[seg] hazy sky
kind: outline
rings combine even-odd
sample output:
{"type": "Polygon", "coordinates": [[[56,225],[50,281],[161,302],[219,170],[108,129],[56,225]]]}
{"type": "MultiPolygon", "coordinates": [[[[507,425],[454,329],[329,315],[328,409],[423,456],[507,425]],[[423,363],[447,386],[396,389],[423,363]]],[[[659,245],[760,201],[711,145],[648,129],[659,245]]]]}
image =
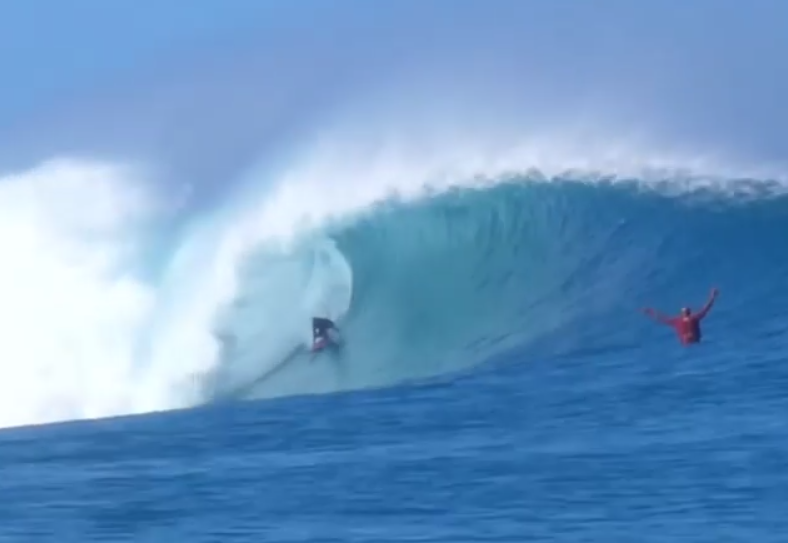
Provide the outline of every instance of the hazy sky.
{"type": "Polygon", "coordinates": [[[4,82],[0,107],[0,119],[4,120],[28,114],[35,109],[66,101],[71,97],[110,85],[115,78],[122,78],[124,74],[153,69],[172,55],[182,54],[187,57],[220,43],[230,34],[257,26],[264,27],[267,2],[179,2],[152,0],[78,0],[72,3],[55,0],[26,0],[0,3],[0,61],[4,82]]]}
{"type": "Polygon", "coordinates": [[[210,176],[247,160],[273,141],[279,145],[321,117],[356,103],[405,110],[413,104],[430,111],[459,99],[456,115],[491,110],[510,120],[527,113],[549,124],[550,116],[594,109],[682,140],[739,149],[744,153],[771,159],[788,159],[788,143],[784,135],[788,112],[784,104],[788,91],[788,3],[781,0],[697,0],[690,2],[611,0],[379,0],[270,0],[26,0],[0,3],[0,159],[5,163],[39,160],[49,154],[76,152],[142,155],[210,176]]]}

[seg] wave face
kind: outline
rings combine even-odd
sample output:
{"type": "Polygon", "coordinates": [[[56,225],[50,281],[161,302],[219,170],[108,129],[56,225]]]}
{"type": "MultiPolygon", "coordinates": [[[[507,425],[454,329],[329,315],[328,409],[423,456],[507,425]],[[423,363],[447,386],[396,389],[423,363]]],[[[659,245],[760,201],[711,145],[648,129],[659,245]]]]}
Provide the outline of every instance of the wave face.
{"type": "MultiPolygon", "coordinates": [[[[781,281],[788,269],[784,240],[788,225],[788,199],[775,192],[736,195],[715,190],[680,193],[653,189],[638,179],[613,183],[567,178],[546,180],[537,176],[512,176],[498,179],[482,188],[459,188],[410,201],[387,200],[349,219],[333,222],[308,237],[282,246],[257,248],[245,258],[234,300],[220,319],[223,346],[218,367],[208,374],[208,397],[259,398],[382,386],[457,372],[505,356],[520,361],[564,353],[599,353],[608,361],[635,351],[669,351],[676,340],[637,312],[640,306],[653,305],[669,313],[684,305],[700,306],[712,285],[721,288],[722,298],[706,326],[710,350],[746,344],[748,357],[768,353],[781,308],[788,298],[781,281]],[[309,319],[313,313],[337,317],[347,344],[339,353],[315,356],[299,354],[309,342],[309,319]]],[[[675,187],[682,180],[671,179],[664,184],[675,187]]]]}

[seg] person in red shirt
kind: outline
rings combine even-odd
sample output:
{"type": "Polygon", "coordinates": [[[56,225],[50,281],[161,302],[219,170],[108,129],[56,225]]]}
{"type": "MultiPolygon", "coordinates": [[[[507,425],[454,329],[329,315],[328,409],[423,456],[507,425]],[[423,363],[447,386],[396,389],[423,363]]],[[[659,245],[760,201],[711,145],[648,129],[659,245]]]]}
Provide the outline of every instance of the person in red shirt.
{"type": "Polygon", "coordinates": [[[669,317],[658,312],[650,308],[643,309],[643,312],[657,321],[673,327],[682,345],[689,345],[701,342],[702,336],[700,325],[700,321],[705,317],[712,307],[718,295],[718,291],[715,287],[711,292],[710,298],[701,310],[696,313],[692,313],[691,309],[687,307],[682,308],[679,316],[673,317],[669,317]]]}

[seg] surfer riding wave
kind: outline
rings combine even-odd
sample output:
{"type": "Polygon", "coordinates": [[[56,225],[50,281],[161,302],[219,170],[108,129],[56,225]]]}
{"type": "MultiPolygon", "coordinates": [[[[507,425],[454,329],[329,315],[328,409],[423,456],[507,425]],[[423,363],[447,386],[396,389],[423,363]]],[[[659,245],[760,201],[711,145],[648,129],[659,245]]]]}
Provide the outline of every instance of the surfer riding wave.
{"type": "Polygon", "coordinates": [[[335,324],[331,319],[319,317],[313,317],[312,321],[313,341],[312,350],[316,351],[320,350],[333,343],[336,343],[336,339],[331,337],[330,332],[339,333],[335,324]]]}

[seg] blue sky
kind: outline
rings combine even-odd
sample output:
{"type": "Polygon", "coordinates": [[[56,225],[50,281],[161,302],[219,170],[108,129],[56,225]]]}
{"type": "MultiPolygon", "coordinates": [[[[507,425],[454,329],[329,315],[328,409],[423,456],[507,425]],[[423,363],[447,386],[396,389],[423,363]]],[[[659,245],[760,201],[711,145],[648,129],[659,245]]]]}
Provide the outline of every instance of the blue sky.
{"type": "Polygon", "coordinates": [[[391,0],[384,2],[309,0],[189,0],[27,0],[0,3],[0,146],[3,160],[76,150],[147,155],[188,168],[210,171],[247,158],[268,141],[281,139],[333,106],[388,93],[406,106],[409,93],[423,97],[433,89],[436,108],[455,95],[497,104],[509,119],[525,111],[548,117],[584,103],[638,122],[675,138],[716,143],[773,159],[788,159],[784,128],[788,119],[788,61],[787,3],[780,0],[697,0],[693,2],[658,2],[555,0],[391,0]]]}
{"type": "Polygon", "coordinates": [[[109,84],[125,72],[154,67],[172,55],[188,56],[218,45],[235,35],[257,29],[263,30],[277,12],[268,2],[244,1],[205,1],[185,2],[162,0],[77,0],[73,2],[54,0],[25,0],[0,4],[0,62],[4,82],[0,107],[0,119],[4,120],[26,114],[32,109],[63,101],[62,92],[85,93],[109,84]]]}

